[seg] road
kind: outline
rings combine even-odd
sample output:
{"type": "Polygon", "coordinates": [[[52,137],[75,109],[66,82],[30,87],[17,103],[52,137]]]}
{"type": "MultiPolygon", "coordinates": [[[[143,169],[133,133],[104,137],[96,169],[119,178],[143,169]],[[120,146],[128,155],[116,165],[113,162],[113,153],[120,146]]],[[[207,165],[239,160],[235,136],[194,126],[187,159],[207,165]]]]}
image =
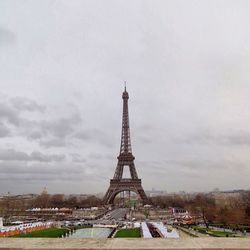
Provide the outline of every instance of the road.
{"type": "Polygon", "coordinates": [[[106,214],[103,218],[103,219],[116,220],[120,220],[125,219],[126,214],[128,211],[128,209],[126,208],[117,208],[119,209],[115,209],[106,214]]]}
{"type": "Polygon", "coordinates": [[[129,211],[129,209],[125,208],[117,208],[119,209],[115,209],[105,214],[102,218],[95,220],[86,220],[85,223],[88,224],[112,224],[120,222],[124,220],[126,216],[126,212],[127,214],[129,211]]]}

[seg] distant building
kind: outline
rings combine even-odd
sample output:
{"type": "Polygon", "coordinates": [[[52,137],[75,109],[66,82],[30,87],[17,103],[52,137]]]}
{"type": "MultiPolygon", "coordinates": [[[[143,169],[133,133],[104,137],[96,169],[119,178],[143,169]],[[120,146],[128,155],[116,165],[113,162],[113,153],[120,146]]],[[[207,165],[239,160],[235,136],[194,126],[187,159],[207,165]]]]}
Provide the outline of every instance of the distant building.
{"type": "Polygon", "coordinates": [[[237,190],[238,191],[234,191],[218,192],[213,192],[213,196],[215,200],[215,204],[218,206],[225,206],[230,205],[231,200],[234,199],[241,199],[242,195],[242,192],[237,190]]]}
{"type": "Polygon", "coordinates": [[[153,189],[149,191],[146,191],[146,193],[148,197],[152,197],[164,195],[166,194],[166,191],[161,190],[157,190],[153,189]]]}

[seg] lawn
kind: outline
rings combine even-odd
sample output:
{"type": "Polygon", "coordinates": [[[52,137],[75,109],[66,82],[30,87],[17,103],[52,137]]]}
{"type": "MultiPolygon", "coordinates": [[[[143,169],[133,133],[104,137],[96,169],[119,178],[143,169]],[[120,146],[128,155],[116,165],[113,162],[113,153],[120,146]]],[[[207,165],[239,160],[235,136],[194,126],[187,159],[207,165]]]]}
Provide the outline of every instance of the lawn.
{"type": "Polygon", "coordinates": [[[235,235],[234,233],[221,231],[213,230],[208,229],[204,227],[194,226],[192,226],[193,229],[201,233],[205,234],[209,234],[210,236],[219,237],[234,237],[235,235]]]}
{"type": "Polygon", "coordinates": [[[22,234],[14,236],[12,237],[19,238],[45,238],[43,237],[52,238],[56,238],[60,237],[65,234],[65,233],[69,231],[68,229],[64,228],[46,228],[48,229],[39,230],[24,234],[22,234]]]}
{"type": "Polygon", "coordinates": [[[209,230],[208,233],[209,235],[217,237],[233,237],[236,235],[230,232],[217,231],[213,230],[209,230]]]}
{"type": "Polygon", "coordinates": [[[204,233],[205,234],[207,230],[207,228],[205,227],[196,226],[192,226],[193,229],[201,233],[204,233]]]}
{"type": "Polygon", "coordinates": [[[136,238],[141,237],[140,233],[140,229],[138,228],[132,228],[128,229],[122,229],[117,232],[114,237],[116,238],[123,237],[132,238],[136,238]]]}

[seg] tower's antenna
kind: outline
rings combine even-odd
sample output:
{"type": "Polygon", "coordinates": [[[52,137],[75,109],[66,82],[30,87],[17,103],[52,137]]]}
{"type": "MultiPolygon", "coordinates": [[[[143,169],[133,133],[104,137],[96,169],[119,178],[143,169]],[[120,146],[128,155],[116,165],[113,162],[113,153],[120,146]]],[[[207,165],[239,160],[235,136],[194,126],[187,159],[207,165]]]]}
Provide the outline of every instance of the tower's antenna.
{"type": "Polygon", "coordinates": [[[126,81],[124,81],[124,85],[125,89],[124,87],[126,93],[126,81]]]}

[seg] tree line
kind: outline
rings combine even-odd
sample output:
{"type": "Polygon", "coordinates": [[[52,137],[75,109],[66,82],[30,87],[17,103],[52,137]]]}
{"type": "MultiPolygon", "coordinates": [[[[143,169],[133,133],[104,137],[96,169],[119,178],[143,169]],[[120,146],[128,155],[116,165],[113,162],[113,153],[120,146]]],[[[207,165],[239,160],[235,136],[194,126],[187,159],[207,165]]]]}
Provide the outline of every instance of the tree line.
{"type": "Polygon", "coordinates": [[[45,192],[42,192],[41,194],[31,198],[26,198],[11,196],[4,196],[0,201],[0,217],[11,216],[13,214],[17,214],[19,210],[20,213],[28,209],[35,208],[72,208],[72,209],[93,207],[101,205],[101,199],[93,195],[91,195],[84,197],[80,197],[73,195],[67,196],[63,194],[56,194],[52,195],[45,192]]]}
{"type": "Polygon", "coordinates": [[[193,195],[168,195],[153,197],[151,199],[153,205],[161,208],[176,207],[183,208],[189,211],[190,214],[197,218],[200,217],[207,226],[210,224],[233,225],[246,224],[250,224],[250,192],[247,191],[235,196],[225,195],[221,201],[218,197],[212,193],[201,193],[193,195]]]}
{"type": "MultiPolygon", "coordinates": [[[[150,198],[151,204],[155,207],[163,209],[167,209],[170,207],[174,207],[183,208],[189,211],[194,218],[202,218],[205,224],[217,223],[225,225],[232,224],[250,224],[250,192],[240,192],[238,196],[225,195],[222,201],[218,200],[215,195],[210,193],[188,194],[183,195],[177,194],[162,195],[150,198]]],[[[30,208],[70,208],[75,209],[102,206],[102,199],[95,196],[91,195],[85,197],[72,195],[67,196],[62,194],[57,194],[51,195],[46,192],[42,192],[41,194],[29,199],[18,199],[14,197],[8,196],[3,197],[0,201],[0,216],[11,215],[11,211],[23,211],[30,208]]]]}

